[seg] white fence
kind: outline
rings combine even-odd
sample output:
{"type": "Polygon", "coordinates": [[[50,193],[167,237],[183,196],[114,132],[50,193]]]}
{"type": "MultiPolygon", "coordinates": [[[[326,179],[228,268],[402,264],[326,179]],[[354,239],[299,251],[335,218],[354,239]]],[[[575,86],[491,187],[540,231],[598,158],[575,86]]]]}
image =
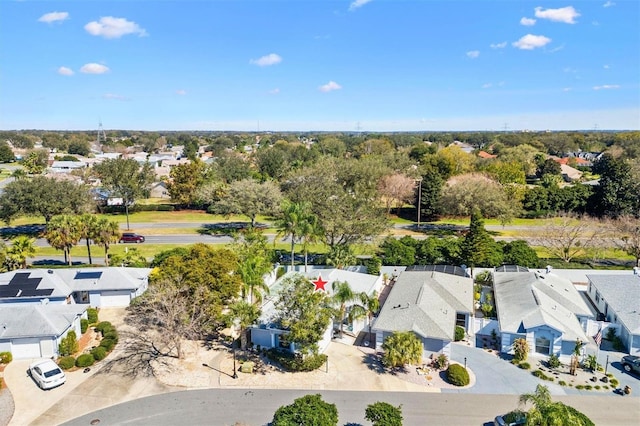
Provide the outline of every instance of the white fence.
{"type": "Polygon", "coordinates": [[[594,338],[600,329],[602,335],[603,340],[607,335],[609,329],[615,329],[616,335],[620,336],[620,331],[621,325],[619,324],[601,321],[587,320],[587,326],[585,332],[588,337],[594,338]]]}
{"type": "Polygon", "coordinates": [[[499,334],[499,325],[498,320],[493,319],[481,318],[474,318],[472,325],[472,331],[474,334],[489,335],[495,330],[496,333],[499,334]]]}

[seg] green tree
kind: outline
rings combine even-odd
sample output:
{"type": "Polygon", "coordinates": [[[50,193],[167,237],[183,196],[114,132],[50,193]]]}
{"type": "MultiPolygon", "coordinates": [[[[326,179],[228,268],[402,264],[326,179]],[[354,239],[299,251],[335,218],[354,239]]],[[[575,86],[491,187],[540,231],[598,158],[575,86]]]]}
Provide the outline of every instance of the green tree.
{"type": "Polygon", "coordinates": [[[68,154],[74,154],[84,156],[88,156],[91,151],[89,142],[81,140],[74,140],[70,141],[67,149],[68,154]]]}
{"type": "Polygon", "coordinates": [[[59,250],[63,250],[65,259],[69,266],[73,265],[70,253],[72,247],[74,247],[80,240],[82,236],[78,218],[76,216],[66,215],[59,215],[52,218],[47,225],[45,233],[45,237],[48,243],[54,248],[59,250]]]}
{"type": "Polygon", "coordinates": [[[127,224],[127,229],[130,229],[129,216],[129,207],[134,204],[136,200],[147,195],[150,185],[154,179],[154,174],[150,164],[146,163],[141,167],[135,159],[119,159],[108,159],[101,163],[94,166],[94,171],[100,179],[103,187],[109,191],[111,197],[122,198],[125,209],[127,224]]]}
{"type": "Polygon", "coordinates": [[[89,264],[92,264],[91,247],[91,242],[97,234],[98,230],[97,226],[98,222],[98,218],[92,214],[82,214],[78,219],[78,224],[80,231],[81,235],[81,239],[84,238],[86,242],[89,264]]]}
{"type": "Polygon", "coordinates": [[[31,152],[22,160],[22,164],[24,168],[29,174],[34,175],[38,175],[42,174],[47,166],[48,156],[48,150],[36,150],[31,152]]]}
{"type": "Polygon", "coordinates": [[[460,245],[461,249],[460,255],[463,262],[472,268],[477,267],[492,267],[499,266],[502,262],[502,251],[500,246],[493,239],[489,234],[484,227],[484,222],[478,209],[474,209],[471,215],[469,231],[465,234],[460,245]]]}
{"type": "Polygon", "coordinates": [[[13,152],[6,141],[2,140],[1,142],[0,140],[0,163],[7,163],[15,161],[15,156],[13,152]]]}
{"type": "Polygon", "coordinates": [[[389,235],[380,245],[381,255],[384,265],[394,265],[409,266],[415,264],[416,260],[416,254],[415,241],[410,237],[399,239],[389,235]]]}
{"type": "Polygon", "coordinates": [[[247,335],[246,331],[249,326],[255,323],[255,322],[260,316],[261,312],[259,307],[254,304],[241,300],[240,300],[233,303],[229,306],[229,311],[227,315],[228,321],[227,320],[229,326],[233,325],[237,325],[239,329],[240,339],[240,347],[243,351],[247,344],[247,335]]]}
{"type": "Polygon", "coordinates": [[[519,399],[521,405],[532,404],[532,408],[527,412],[526,425],[529,426],[595,426],[593,422],[586,416],[577,410],[560,402],[555,402],[551,400],[551,396],[547,387],[543,385],[537,385],[535,392],[531,393],[522,394],[519,399]]]}
{"type": "Polygon", "coordinates": [[[331,321],[333,310],[330,305],[330,299],[324,291],[315,291],[314,285],[305,277],[299,274],[295,274],[282,280],[282,288],[275,302],[276,312],[275,321],[281,329],[288,331],[283,337],[288,341],[294,343],[303,355],[318,354],[318,344],[331,321]]]}
{"type": "Polygon", "coordinates": [[[138,248],[125,248],[125,253],[117,253],[110,256],[108,265],[113,266],[132,267],[143,268],[148,266],[148,262],[145,256],[140,252],[138,248]]]}
{"type": "Polygon", "coordinates": [[[636,215],[640,207],[640,194],[639,185],[633,176],[630,164],[622,159],[616,158],[606,153],[601,159],[594,163],[593,172],[600,175],[599,184],[594,194],[595,210],[597,214],[614,217],[627,214],[631,214],[636,215]]]}
{"type": "Polygon", "coordinates": [[[342,269],[350,265],[355,264],[356,258],[352,251],[351,247],[346,244],[338,244],[340,245],[331,246],[329,252],[325,256],[325,264],[333,266],[338,269],[342,269]]]}
{"type": "Polygon", "coordinates": [[[344,281],[333,281],[332,286],[333,294],[332,298],[334,303],[338,306],[337,317],[340,322],[340,337],[343,338],[343,328],[347,312],[347,304],[356,300],[358,296],[351,288],[348,282],[344,281]]]}
{"type": "Polygon", "coordinates": [[[101,245],[104,249],[104,261],[105,265],[109,265],[109,261],[108,252],[111,244],[118,242],[121,236],[119,223],[115,221],[111,221],[106,218],[99,218],[94,225],[93,232],[92,230],[91,238],[96,245],[101,245]]]}
{"type": "Polygon", "coordinates": [[[267,240],[262,231],[254,228],[250,228],[235,235],[231,250],[236,254],[238,261],[238,266],[237,271],[241,278],[243,284],[242,289],[242,297],[249,303],[261,302],[264,294],[269,294],[269,288],[265,281],[264,276],[271,271],[273,266],[270,260],[271,253],[267,246],[267,240]]]}
{"type": "Polygon", "coordinates": [[[439,202],[443,187],[444,187],[445,181],[435,167],[428,166],[422,174],[422,179],[420,183],[419,196],[415,198],[420,200],[420,216],[421,221],[425,219],[430,220],[436,219],[440,213],[439,202]]]}
{"type": "Polygon", "coordinates": [[[277,231],[275,242],[278,238],[282,237],[291,239],[291,266],[294,267],[295,247],[296,239],[301,237],[305,225],[309,220],[309,216],[312,215],[309,202],[294,202],[284,199],[281,206],[280,214],[277,216],[275,224],[277,231]]]}
{"type": "Polygon", "coordinates": [[[255,227],[256,217],[259,215],[270,214],[274,213],[279,205],[281,198],[280,190],[276,184],[270,181],[260,183],[252,179],[244,179],[246,180],[236,181],[231,183],[225,195],[216,203],[210,207],[211,211],[222,215],[240,214],[249,218],[252,227],[255,227]]]}
{"type": "Polygon", "coordinates": [[[293,404],[280,407],[275,413],[271,425],[276,426],[336,426],[338,423],[338,412],[335,404],[331,404],[324,401],[319,393],[314,395],[306,395],[300,398],[295,399],[293,404]]]}
{"type": "Polygon", "coordinates": [[[387,366],[392,368],[401,367],[407,364],[419,364],[422,359],[423,347],[421,340],[411,331],[395,332],[384,340],[382,347],[384,352],[382,358],[383,363],[387,366]]]}
{"type": "Polygon", "coordinates": [[[200,189],[208,179],[208,169],[205,163],[197,159],[185,164],[180,164],[170,169],[170,179],[167,184],[167,189],[172,201],[184,206],[192,206],[196,204],[198,200],[197,196],[200,189]]]}
{"type": "Polygon", "coordinates": [[[365,412],[365,419],[371,422],[373,426],[402,426],[403,419],[401,405],[397,407],[385,402],[376,402],[367,406],[365,412]]]}
{"type": "Polygon", "coordinates": [[[6,250],[6,254],[11,263],[25,270],[27,266],[27,258],[34,256],[37,250],[37,246],[35,244],[35,238],[22,235],[14,238],[13,237],[11,246],[6,250]]]}
{"type": "Polygon", "coordinates": [[[349,314],[350,321],[363,317],[367,317],[368,330],[369,334],[369,344],[372,345],[373,343],[372,325],[374,316],[377,314],[380,308],[380,303],[377,292],[372,295],[363,292],[358,295],[358,302],[351,307],[349,314]]]}
{"type": "Polygon", "coordinates": [[[527,340],[524,338],[519,338],[514,340],[513,344],[514,354],[514,359],[518,362],[526,361],[530,350],[527,340]]]}
{"type": "Polygon", "coordinates": [[[503,247],[503,254],[504,256],[503,261],[505,264],[516,265],[533,268],[536,268],[540,266],[540,262],[536,252],[533,248],[531,248],[527,242],[523,240],[515,240],[505,244],[503,247]]]}

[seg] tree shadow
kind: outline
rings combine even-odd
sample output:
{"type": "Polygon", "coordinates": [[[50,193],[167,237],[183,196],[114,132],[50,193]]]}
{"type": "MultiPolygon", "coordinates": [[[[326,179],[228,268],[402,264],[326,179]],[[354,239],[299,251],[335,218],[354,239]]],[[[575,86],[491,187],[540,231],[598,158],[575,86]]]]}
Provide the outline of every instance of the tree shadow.
{"type": "MultiPolygon", "coordinates": [[[[251,222],[242,222],[239,221],[235,222],[221,222],[205,224],[196,231],[201,235],[220,236],[234,236],[241,231],[247,229],[251,226],[251,222]]],[[[264,223],[255,223],[255,229],[264,229],[268,228],[268,225],[264,223]]]]}
{"type": "Polygon", "coordinates": [[[5,239],[9,239],[14,238],[18,236],[23,235],[31,237],[40,237],[45,230],[47,225],[39,224],[26,224],[28,225],[9,226],[0,228],[0,238],[5,239]]]}

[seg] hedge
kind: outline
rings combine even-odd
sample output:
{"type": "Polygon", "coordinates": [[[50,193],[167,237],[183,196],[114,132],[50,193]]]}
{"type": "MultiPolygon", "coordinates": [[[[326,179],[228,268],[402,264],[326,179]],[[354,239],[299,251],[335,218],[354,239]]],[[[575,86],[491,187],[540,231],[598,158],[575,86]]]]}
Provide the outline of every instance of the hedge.
{"type": "Polygon", "coordinates": [[[64,356],[66,357],[61,357],[58,361],[58,365],[64,370],[68,370],[74,367],[76,362],[76,359],[72,356],[64,356]]]}
{"type": "Polygon", "coordinates": [[[465,386],[470,383],[470,379],[468,371],[462,366],[458,364],[452,364],[448,366],[447,372],[447,378],[448,382],[456,386],[465,386]]]}
{"type": "Polygon", "coordinates": [[[103,359],[107,356],[107,352],[106,348],[102,346],[99,346],[91,350],[91,354],[97,362],[103,359]]]}
{"type": "Polygon", "coordinates": [[[94,364],[95,360],[92,354],[81,354],[76,360],[75,365],[80,368],[88,367],[94,364]]]}
{"type": "Polygon", "coordinates": [[[88,308],[87,311],[88,322],[91,324],[95,324],[98,323],[98,313],[97,309],[93,308],[88,308]]]}
{"type": "Polygon", "coordinates": [[[81,329],[81,333],[83,334],[87,331],[89,323],[89,321],[88,320],[83,318],[83,319],[80,320],[81,329]]]}
{"type": "Polygon", "coordinates": [[[9,364],[12,360],[12,353],[10,352],[0,352],[0,363],[3,364],[9,364]]]}
{"type": "Polygon", "coordinates": [[[465,332],[464,328],[460,326],[456,326],[455,329],[455,333],[454,340],[456,341],[460,341],[464,339],[466,333],[465,332]]]}
{"type": "Polygon", "coordinates": [[[327,361],[327,354],[310,355],[304,358],[299,354],[292,354],[292,353],[275,349],[270,349],[267,353],[268,358],[281,364],[286,370],[295,372],[308,371],[313,371],[321,367],[327,361]]]}
{"type": "MultiPolygon", "coordinates": [[[[161,204],[152,204],[146,205],[140,204],[136,204],[129,207],[129,213],[141,212],[146,211],[175,211],[175,207],[173,205],[161,204]]],[[[120,206],[101,206],[99,209],[101,213],[110,213],[112,214],[125,213],[124,207],[120,206]]]]}
{"type": "Polygon", "coordinates": [[[107,332],[112,331],[114,328],[112,324],[110,322],[106,321],[102,321],[96,325],[95,330],[99,332],[104,336],[107,332]]]}
{"type": "Polygon", "coordinates": [[[113,339],[107,338],[103,339],[102,340],[99,346],[103,347],[108,352],[112,350],[116,344],[116,343],[113,339]]]}
{"type": "Polygon", "coordinates": [[[104,333],[103,336],[104,339],[110,339],[114,341],[114,343],[117,343],[118,341],[118,335],[116,330],[114,329],[104,333]]]}

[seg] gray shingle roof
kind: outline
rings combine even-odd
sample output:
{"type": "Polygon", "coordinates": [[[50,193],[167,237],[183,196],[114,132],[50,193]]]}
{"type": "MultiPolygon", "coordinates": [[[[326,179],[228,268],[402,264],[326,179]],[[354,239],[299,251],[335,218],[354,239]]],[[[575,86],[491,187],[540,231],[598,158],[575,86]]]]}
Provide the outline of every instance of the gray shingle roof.
{"type": "Polygon", "coordinates": [[[65,298],[72,293],[71,289],[53,270],[41,269],[30,269],[26,270],[19,270],[2,273],[0,273],[0,291],[4,296],[0,296],[0,298],[7,299],[34,299],[39,300],[46,297],[51,298],[65,298]],[[35,286],[35,291],[30,293],[21,291],[21,285],[16,286],[17,277],[23,277],[19,280],[35,286]],[[15,287],[17,291],[12,291],[9,287],[15,287]]]}
{"type": "Polygon", "coordinates": [[[35,337],[56,337],[60,335],[72,324],[76,317],[83,314],[90,305],[68,305],[52,304],[44,305],[34,304],[18,306],[4,305],[0,307],[0,339],[35,337]]]}
{"type": "Polygon", "coordinates": [[[150,268],[101,267],[100,267],[95,268],[73,269],[60,269],[54,270],[54,273],[59,275],[64,282],[68,283],[70,288],[74,291],[109,290],[137,290],[145,281],[151,272],[150,268]]]}
{"type": "Polygon", "coordinates": [[[571,282],[552,273],[524,272],[494,272],[494,295],[501,331],[512,333],[522,333],[524,329],[547,325],[563,333],[565,340],[587,339],[578,320],[576,315],[592,317],[592,313],[580,295],[571,282]]]}
{"type": "Polygon", "coordinates": [[[456,312],[470,313],[473,309],[473,284],[471,278],[432,271],[405,271],[400,274],[374,324],[373,329],[388,331],[407,331],[411,330],[423,337],[453,340],[456,320],[456,312]]]}
{"type": "Polygon", "coordinates": [[[640,334],[640,276],[631,274],[629,271],[627,275],[587,275],[587,277],[594,287],[599,291],[601,295],[618,317],[619,321],[624,324],[631,333],[636,334],[640,334]]]}

